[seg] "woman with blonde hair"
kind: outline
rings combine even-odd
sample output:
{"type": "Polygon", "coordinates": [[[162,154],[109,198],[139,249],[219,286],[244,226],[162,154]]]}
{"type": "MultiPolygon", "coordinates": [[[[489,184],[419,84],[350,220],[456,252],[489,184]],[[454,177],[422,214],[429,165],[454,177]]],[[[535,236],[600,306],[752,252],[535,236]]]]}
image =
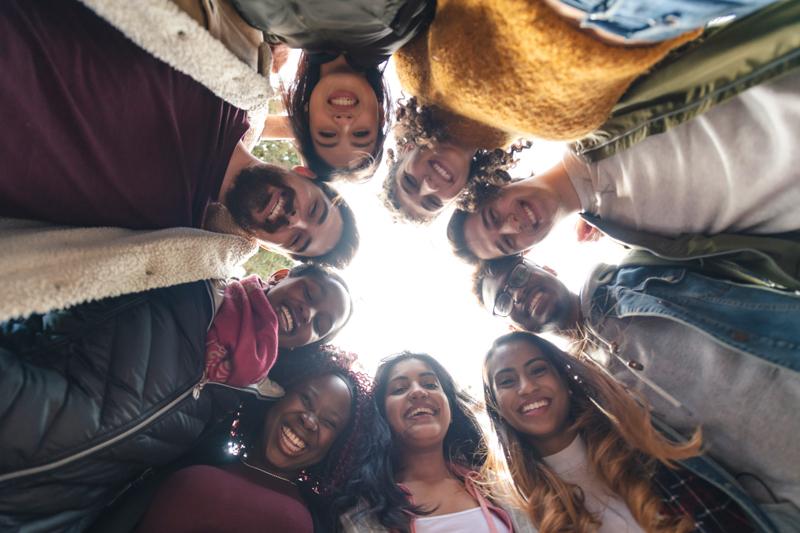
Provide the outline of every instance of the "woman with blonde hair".
{"type": "Polygon", "coordinates": [[[521,501],[534,525],[543,533],[559,531],[640,532],[732,532],[775,530],[771,522],[727,474],[706,457],[698,457],[702,440],[698,430],[688,441],[676,442],[654,427],[648,409],[596,365],[569,356],[544,339],[526,332],[516,332],[497,338],[484,360],[483,376],[486,405],[504,457],[491,450],[487,468],[509,471],[515,497],[521,501]]]}

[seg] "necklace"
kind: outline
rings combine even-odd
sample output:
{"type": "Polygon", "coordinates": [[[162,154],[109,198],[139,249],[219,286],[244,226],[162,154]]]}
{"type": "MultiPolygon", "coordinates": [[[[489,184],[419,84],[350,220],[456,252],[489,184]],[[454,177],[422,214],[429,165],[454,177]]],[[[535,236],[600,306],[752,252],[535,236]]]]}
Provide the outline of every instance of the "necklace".
{"type": "Polygon", "coordinates": [[[269,471],[247,463],[243,458],[240,461],[242,464],[252,469],[263,473],[273,478],[283,481],[292,485],[296,487],[296,482],[286,477],[273,473],[269,471]]]}

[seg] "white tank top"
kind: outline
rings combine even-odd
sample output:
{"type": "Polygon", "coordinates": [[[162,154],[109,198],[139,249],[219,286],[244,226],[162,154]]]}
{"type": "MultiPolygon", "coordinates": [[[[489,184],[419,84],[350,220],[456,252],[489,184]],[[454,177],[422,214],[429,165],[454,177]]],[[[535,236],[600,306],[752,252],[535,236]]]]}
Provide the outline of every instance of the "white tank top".
{"type": "MultiPolygon", "coordinates": [[[[416,518],[414,522],[414,528],[417,533],[488,533],[491,531],[489,525],[484,517],[480,506],[472,509],[449,514],[434,516],[416,518]]],[[[512,533],[500,518],[490,512],[491,519],[497,533],[512,533]]]]}

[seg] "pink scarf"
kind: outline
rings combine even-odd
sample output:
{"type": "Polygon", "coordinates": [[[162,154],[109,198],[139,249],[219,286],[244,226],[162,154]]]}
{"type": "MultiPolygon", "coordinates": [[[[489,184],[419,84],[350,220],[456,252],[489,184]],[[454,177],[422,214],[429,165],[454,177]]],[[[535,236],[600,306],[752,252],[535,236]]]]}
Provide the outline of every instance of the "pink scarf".
{"type": "Polygon", "coordinates": [[[278,344],[278,322],[277,317],[264,292],[266,286],[258,276],[253,275],[240,281],[232,281],[226,287],[222,303],[207,334],[206,347],[206,378],[211,381],[221,382],[234,386],[247,386],[261,381],[267,374],[277,358],[278,344]]]}

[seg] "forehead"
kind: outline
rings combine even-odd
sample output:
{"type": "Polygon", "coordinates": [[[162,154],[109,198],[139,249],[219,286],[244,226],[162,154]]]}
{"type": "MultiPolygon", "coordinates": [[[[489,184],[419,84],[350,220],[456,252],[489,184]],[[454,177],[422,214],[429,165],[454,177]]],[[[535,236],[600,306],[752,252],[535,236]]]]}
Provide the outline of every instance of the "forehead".
{"type": "Polygon", "coordinates": [[[339,411],[349,412],[352,401],[351,391],[348,385],[342,377],[334,374],[326,374],[321,376],[305,379],[292,388],[292,392],[314,390],[320,397],[324,397],[327,407],[334,408],[339,411]]]}
{"type": "Polygon", "coordinates": [[[488,363],[488,372],[490,376],[502,369],[507,368],[520,369],[531,360],[544,357],[543,353],[538,347],[527,341],[521,339],[517,339],[504,343],[495,349],[488,363]]]}
{"type": "Polygon", "coordinates": [[[420,359],[410,358],[399,362],[393,366],[389,374],[388,379],[390,381],[396,378],[402,377],[411,378],[415,378],[422,374],[432,373],[434,377],[438,378],[434,370],[426,363],[420,359]]]}
{"type": "Polygon", "coordinates": [[[468,215],[464,222],[464,236],[467,247],[480,259],[490,259],[498,257],[502,255],[494,243],[495,235],[495,230],[489,230],[483,225],[481,213],[486,206],[491,205],[491,202],[484,204],[475,212],[468,215]]]}

